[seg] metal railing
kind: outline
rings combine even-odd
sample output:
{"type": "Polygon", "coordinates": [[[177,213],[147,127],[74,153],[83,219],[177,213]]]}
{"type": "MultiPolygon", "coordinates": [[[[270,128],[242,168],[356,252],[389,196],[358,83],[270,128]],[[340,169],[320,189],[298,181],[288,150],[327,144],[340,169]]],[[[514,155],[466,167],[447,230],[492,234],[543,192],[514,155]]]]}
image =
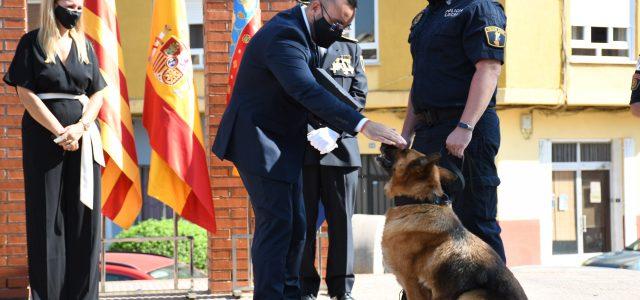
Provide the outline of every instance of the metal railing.
{"type": "Polygon", "coordinates": [[[188,293],[188,298],[194,298],[195,293],[194,272],[195,274],[193,257],[194,255],[194,236],[177,236],[178,228],[178,218],[174,216],[174,237],[143,237],[106,239],[104,226],[105,220],[103,216],[102,224],[103,232],[101,240],[101,253],[100,262],[101,266],[100,273],[101,282],[100,293],[101,296],[115,296],[144,295],[168,293],[184,292],[188,293]],[[136,243],[149,242],[155,242],[158,241],[174,241],[173,245],[174,249],[173,254],[173,278],[174,290],[143,290],[108,292],[106,290],[106,245],[115,242],[132,242],[136,243]],[[189,247],[190,288],[179,290],[178,254],[178,241],[189,241],[189,247]]]}

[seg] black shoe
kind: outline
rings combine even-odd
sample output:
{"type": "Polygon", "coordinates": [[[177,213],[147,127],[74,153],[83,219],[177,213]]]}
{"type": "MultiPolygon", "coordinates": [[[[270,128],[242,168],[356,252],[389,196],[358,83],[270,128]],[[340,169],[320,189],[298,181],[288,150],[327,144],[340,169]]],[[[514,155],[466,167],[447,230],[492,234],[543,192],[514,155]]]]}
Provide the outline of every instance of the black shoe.
{"type": "Polygon", "coordinates": [[[306,296],[302,296],[301,299],[302,300],[316,300],[317,298],[313,295],[304,295],[306,296]]]}
{"type": "Polygon", "coordinates": [[[351,295],[350,293],[347,293],[339,296],[335,296],[330,299],[332,300],[355,300],[351,295]]]}

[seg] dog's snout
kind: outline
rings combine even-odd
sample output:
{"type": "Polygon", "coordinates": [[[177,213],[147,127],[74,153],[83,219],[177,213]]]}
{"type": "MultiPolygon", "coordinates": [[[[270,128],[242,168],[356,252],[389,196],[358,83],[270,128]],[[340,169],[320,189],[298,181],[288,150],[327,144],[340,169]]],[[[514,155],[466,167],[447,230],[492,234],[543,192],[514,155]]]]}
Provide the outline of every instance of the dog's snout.
{"type": "Polygon", "coordinates": [[[376,162],[377,161],[379,165],[389,173],[391,172],[395,163],[397,151],[400,149],[396,147],[389,145],[383,144],[380,149],[381,154],[376,157],[376,162]]]}

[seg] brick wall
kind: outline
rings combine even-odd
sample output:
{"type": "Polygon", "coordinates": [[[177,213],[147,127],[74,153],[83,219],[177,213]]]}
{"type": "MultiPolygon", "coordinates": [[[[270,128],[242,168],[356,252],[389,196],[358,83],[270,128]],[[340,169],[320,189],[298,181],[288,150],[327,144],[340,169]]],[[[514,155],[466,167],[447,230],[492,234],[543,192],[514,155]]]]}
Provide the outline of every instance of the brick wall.
{"type": "MultiPolygon", "coordinates": [[[[230,163],[221,161],[211,154],[210,161],[210,171],[218,228],[218,233],[209,237],[209,287],[213,293],[227,293],[231,291],[232,262],[231,257],[231,236],[237,234],[246,234],[250,232],[251,214],[247,199],[247,194],[240,179],[230,163]]],[[[205,36],[206,90],[207,99],[205,111],[206,117],[206,127],[209,145],[213,143],[221,117],[226,107],[226,95],[228,87],[227,83],[233,11],[233,0],[205,0],[204,7],[205,36]]],[[[261,0],[262,20],[267,21],[279,11],[295,6],[295,0],[261,0]]],[[[239,276],[245,286],[248,278],[247,249],[247,244],[245,240],[238,243],[238,259],[239,276]]]]}
{"type": "MultiPolygon", "coordinates": [[[[0,299],[17,298],[25,298],[27,294],[27,258],[23,183],[21,142],[20,135],[20,121],[24,110],[17,97],[14,89],[0,82],[0,295],[0,299]]],[[[0,0],[0,77],[3,77],[12,59],[18,40],[26,31],[26,19],[25,0],[0,0]]]]}

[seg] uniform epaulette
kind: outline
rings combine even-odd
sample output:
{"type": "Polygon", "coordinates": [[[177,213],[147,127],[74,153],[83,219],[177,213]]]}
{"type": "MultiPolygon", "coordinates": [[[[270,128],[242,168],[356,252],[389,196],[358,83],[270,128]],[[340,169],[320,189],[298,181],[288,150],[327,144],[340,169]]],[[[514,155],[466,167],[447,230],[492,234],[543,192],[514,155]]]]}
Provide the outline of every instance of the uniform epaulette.
{"type": "Polygon", "coordinates": [[[359,41],[353,38],[344,36],[341,36],[340,39],[342,41],[355,43],[359,43],[359,41]]]}

